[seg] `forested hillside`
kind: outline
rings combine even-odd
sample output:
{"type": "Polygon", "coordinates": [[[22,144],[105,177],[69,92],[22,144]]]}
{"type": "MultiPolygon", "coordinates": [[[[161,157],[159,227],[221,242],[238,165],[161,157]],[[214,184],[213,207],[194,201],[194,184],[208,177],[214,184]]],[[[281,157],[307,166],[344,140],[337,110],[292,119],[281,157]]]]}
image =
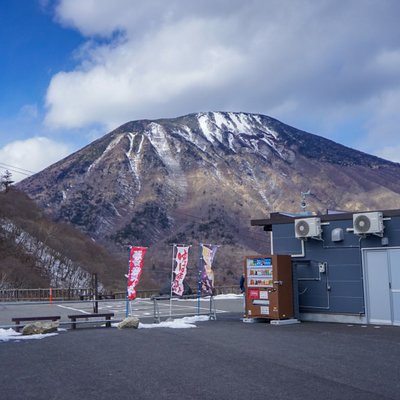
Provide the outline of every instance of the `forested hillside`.
{"type": "MultiPolygon", "coordinates": [[[[71,226],[63,223],[56,223],[52,221],[23,193],[12,187],[6,192],[0,192],[0,288],[40,288],[53,287],[66,288],[89,287],[93,273],[97,273],[102,287],[107,290],[125,290],[125,275],[127,267],[127,260],[113,257],[93,240],[71,226]]],[[[141,285],[155,287],[145,278],[141,285]]]]}

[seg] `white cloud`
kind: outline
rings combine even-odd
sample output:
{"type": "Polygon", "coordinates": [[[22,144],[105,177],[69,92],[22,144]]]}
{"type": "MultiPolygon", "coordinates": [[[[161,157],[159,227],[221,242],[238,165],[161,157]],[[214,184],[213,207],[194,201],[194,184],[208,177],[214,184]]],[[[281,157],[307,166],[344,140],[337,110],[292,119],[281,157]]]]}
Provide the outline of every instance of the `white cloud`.
{"type": "MultiPolygon", "coordinates": [[[[79,63],[74,70],[61,72],[53,76],[46,95],[47,110],[46,124],[54,128],[77,128],[98,124],[111,128],[133,119],[171,117],[201,110],[224,110],[260,112],[307,130],[307,119],[314,128],[330,127],[328,134],[355,117],[364,119],[356,136],[368,135],[373,142],[385,125],[386,138],[392,137],[398,126],[394,111],[388,110],[395,105],[390,99],[400,88],[399,2],[395,0],[362,2],[355,0],[340,2],[333,0],[266,1],[208,0],[189,2],[185,0],[150,0],[146,1],[118,0],[63,0],[58,3],[56,19],[62,24],[79,30],[89,41],[77,51],[79,63]],[[382,102],[386,111],[373,107],[382,102]],[[297,126],[300,121],[306,125],[297,126]]],[[[347,144],[351,145],[352,137],[346,137],[347,144]]],[[[335,141],[341,133],[331,134],[335,141]]]]}
{"type": "MultiPolygon", "coordinates": [[[[107,45],[88,49],[86,65],[82,69],[67,73],[62,72],[53,77],[47,93],[47,102],[49,109],[46,119],[48,126],[74,128],[100,122],[112,129],[118,124],[126,122],[135,116],[147,117],[151,116],[156,117],[182,107],[182,99],[195,98],[198,92],[221,89],[236,76],[235,71],[244,61],[241,55],[234,49],[215,43],[211,34],[206,43],[197,39],[213,28],[208,21],[189,20],[159,31],[140,44],[126,41],[117,46],[107,45]],[[181,37],[193,39],[190,43],[186,41],[180,42],[181,37]],[[169,43],[180,43],[176,47],[169,43]]],[[[189,106],[186,111],[192,111],[189,106]]]]}
{"type": "Polygon", "coordinates": [[[37,119],[39,114],[38,107],[36,104],[26,104],[22,106],[19,112],[20,117],[31,120],[37,119]]]}
{"type": "Polygon", "coordinates": [[[366,122],[366,128],[367,134],[365,138],[363,148],[368,152],[393,161],[400,161],[399,153],[395,153],[399,148],[399,137],[400,115],[399,111],[400,97],[400,86],[384,92],[379,96],[371,100],[368,106],[370,113],[366,122]]]}
{"type": "Polygon", "coordinates": [[[58,161],[69,154],[71,150],[68,145],[51,140],[45,137],[35,137],[29,139],[16,141],[9,143],[2,148],[0,148],[0,172],[2,172],[6,169],[9,169],[12,174],[13,181],[19,181],[26,178],[27,174],[38,172],[55,162],[58,161]],[[17,173],[21,168],[26,173],[17,173]]]}
{"type": "Polygon", "coordinates": [[[400,145],[396,146],[393,146],[380,148],[375,154],[379,157],[396,162],[400,163],[400,145]]]}

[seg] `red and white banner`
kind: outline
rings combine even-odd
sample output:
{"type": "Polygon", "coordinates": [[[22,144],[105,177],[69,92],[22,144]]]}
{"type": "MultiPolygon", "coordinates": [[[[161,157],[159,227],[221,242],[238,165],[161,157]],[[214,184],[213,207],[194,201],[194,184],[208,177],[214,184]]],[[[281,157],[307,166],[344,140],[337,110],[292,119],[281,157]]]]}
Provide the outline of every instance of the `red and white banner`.
{"type": "Polygon", "coordinates": [[[182,296],[184,292],[184,286],[183,282],[187,272],[188,257],[189,247],[191,246],[177,246],[177,251],[176,255],[175,260],[177,264],[174,271],[174,279],[172,285],[172,292],[178,295],[178,296],[182,296]]]}
{"type": "Polygon", "coordinates": [[[140,276],[142,272],[144,258],[147,248],[145,247],[131,247],[129,255],[129,265],[127,287],[127,296],[130,301],[136,298],[136,287],[139,282],[140,276]]]}

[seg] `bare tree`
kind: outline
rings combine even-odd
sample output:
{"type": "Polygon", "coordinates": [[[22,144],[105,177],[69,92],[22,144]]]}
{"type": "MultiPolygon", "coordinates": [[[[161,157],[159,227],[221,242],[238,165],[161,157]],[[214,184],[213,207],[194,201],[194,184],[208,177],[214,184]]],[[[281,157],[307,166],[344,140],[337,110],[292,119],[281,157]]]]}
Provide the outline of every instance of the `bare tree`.
{"type": "Polygon", "coordinates": [[[11,180],[12,175],[10,171],[6,170],[5,171],[0,177],[0,185],[3,190],[7,193],[8,192],[10,187],[14,182],[15,181],[11,180]]]}
{"type": "Polygon", "coordinates": [[[7,274],[4,272],[0,272],[0,290],[3,289],[7,289],[9,285],[7,281],[7,274]]]}

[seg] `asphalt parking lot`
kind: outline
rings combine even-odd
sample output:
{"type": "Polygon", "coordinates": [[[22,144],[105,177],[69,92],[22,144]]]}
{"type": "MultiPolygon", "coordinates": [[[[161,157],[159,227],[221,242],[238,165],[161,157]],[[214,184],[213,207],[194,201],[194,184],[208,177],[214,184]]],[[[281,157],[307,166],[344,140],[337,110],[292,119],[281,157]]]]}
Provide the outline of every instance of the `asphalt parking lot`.
{"type": "Polygon", "coordinates": [[[113,328],[99,328],[70,330],[42,340],[14,341],[0,343],[0,398],[9,400],[30,399],[144,399],[253,399],[342,399],[398,399],[400,392],[400,328],[322,323],[305,323],[283,326],[275,326],[265,323],[245,324],[240,319],[240,313],[223,313],[214,321],[198,322],[196,329],[172,329],[168,328],[125,330],[113,328]]]}
{"type": "MultiPolygon", "coordinates": [[[[90,301],[63,301],[50,304],[47,302],[18,302],[16,303],[0,302],[0,328],[12,325],[12,317],[41,316],[51,316],[56,315],[61,317],[61,324],[69,323],[68,314],[84,314],[93,313],[94,309],[94,302],[90,301]]],[[[171,299],[171,304],[168,299],[158,301],[157,305],[161,319],[164,320],[170,317],[182,317],[188,315],[205,314],[209,314],[210,308],[210,297],[201,298],[199,303],[197,298],[182,300],[178,298],[171,299]]],[[[240,295],[220,295],[213,298],[213,308],[217,316],[229,312],[240,312],[243,308],[243,297],[240,295]]],[[[139,298],[129,303],[128,310],[129,314],[137,317],[147,323],[154,321],[154,304],[152,300],[139,298]]],[[[99,301],[97,304],[99,313],[110,312],[114,313],[114,320],[121,320],[125,318],[126,312],[126,303],[123,299],[116,301],[99,301]]]]}

